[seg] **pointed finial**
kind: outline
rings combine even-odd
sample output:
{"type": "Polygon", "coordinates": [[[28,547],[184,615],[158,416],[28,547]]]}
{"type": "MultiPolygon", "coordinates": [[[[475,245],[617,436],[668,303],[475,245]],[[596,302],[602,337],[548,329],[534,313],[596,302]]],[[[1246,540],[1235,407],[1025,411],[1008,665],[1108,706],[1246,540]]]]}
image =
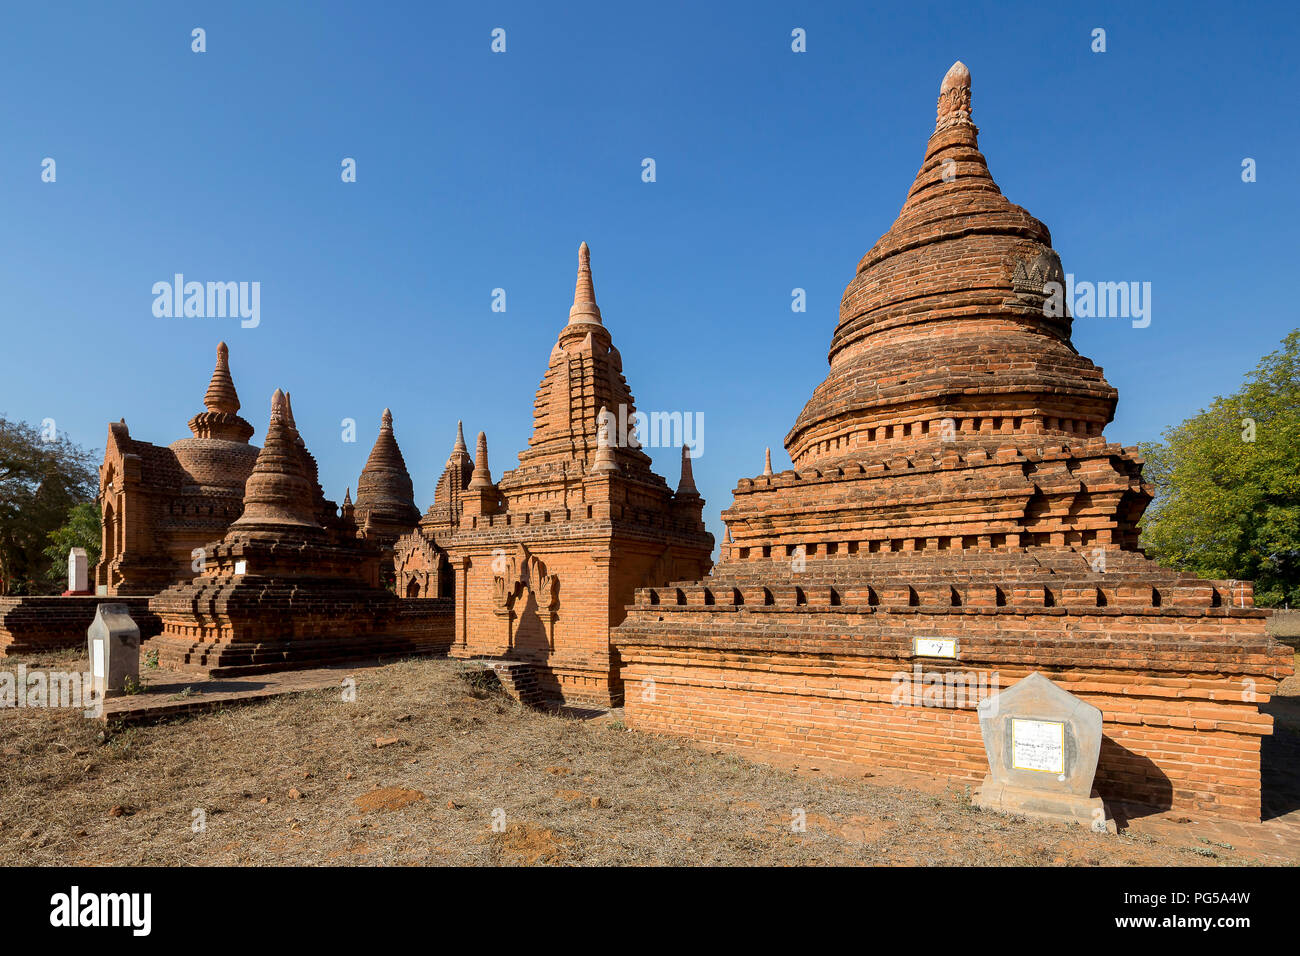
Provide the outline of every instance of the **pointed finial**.
{"type": "Polygon", "coordinates": [[[467,454],[467,447],[465,441],[463,430],[463,422],[458,420],[457,431],[453,449],[453,453],[458,453],[467,454]]]}
{"type": "Polygon", "coordinates": [[[484,431],[478,432],[474,469],[468,487],[470,489],[487,489],[493,487],[488,460],[487,438],[484,431]]]}
{"type": "Polygon", "coordinates": [[[284,394],[284,401],[286,417],[285,423],[291,431],[296,445],[301,448],[305,448],[305,440],[303,439],[296,426],[296,421],[292,406],[291,393],[286,391],[284,394]]]}
{"type": "Polygon", "coordinates": [[[391,431],[393,426],[393,417],[390,409],[385,408],[381,420],[381,428],[387,429],[391,431]]]}
{"type": "Polygon", "coordinates": [[[273,394],[271,402],[271,421],[286,425],[289,425],[289,415],[286,395],[281,389],[277,388],[273,394]]]}
{"type": "Polygon", "coordinates": [[[209,385],[204,397],[204,404],[207,411],[217,413],[237,414],[240,408],[240,403],[229,370],[229,350],[227,344],[223,341],[218,343],[216,363],[209,385]]]}
{"type": "Polygon", "coordinates": [[[350,486],[348,486],[345,491],[345,496],[343,501],[344,507],[351,505],[352,501],[350,495],[350,486]]]}
{"type": "Polygon", "coordinates": [[[570,311],[569,324],[601,324],[601,314],[595,298],[594,287],[590,265],[590,251],[584,240],[579,247],[579,264],[575,289],[574,301],[570,311]]]}
{"type": "Polygon", "coordinates": [[[698,497],[698,492],[693,479],[693,473],[689,446],[682,444],[681,474],[676,494],[678,498],[690,496],[698,497]]]}
{"type": "Polygon", "coordinates": [[[936,132],[957,125],[973,125],[971,119],[971,75],[965,64],[958,60],[950,68],[942,80],[937,109],[936,132]]]}
{"type": "Polygon", "coordinates": [[[773,473],[771,461],[770,446],[765,449],[765,465],[763,474],[770,477],[773,473]]]}

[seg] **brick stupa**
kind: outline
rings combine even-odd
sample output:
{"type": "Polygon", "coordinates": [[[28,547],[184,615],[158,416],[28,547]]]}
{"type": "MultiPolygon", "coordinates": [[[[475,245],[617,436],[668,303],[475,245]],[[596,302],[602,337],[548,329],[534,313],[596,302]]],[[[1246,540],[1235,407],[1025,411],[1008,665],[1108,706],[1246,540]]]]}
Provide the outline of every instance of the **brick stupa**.
{"type": "Polygon", "coordinates": [[[445,650],[451,619],[450,602],[400,602],[379,584],[380,550],[375,544],[357,538],[355,524],[324,498],[316,477],[317,466],[295,426],[289,396],[276,390],[265,441],[244,489],[243,512],[220,541],[207,545],[202,572],[190,582],[172,586],[151,599],[150,608],[162,620],[162,633],[147,644],[164,666],[226,674],[380,656],[445,650]]]}
{"type": "Polygon", "coordinates": [[[380,430],[357,485],[357,496],[355,502],[355,519],[361,532],[383,548],[390,550],[395,539],[413,529],[421,516],[414,503],[413,484],[395,436],[391,411],[384,408],[380,430]]]}
{"type": "Polygon", "coordinates": [[[972,694],[944,693],[955,684],[1008,686],[1037,670],[1103,711],[1105,732],[1096,784],[1106,800],[1260,818],[1260,741],[1273,722],[1258,706],[1291,670],[1289,651],[1267,636],[1249,583],[1191,579],[1157,566],[1137,550],[1138,520],[1151,497],[1136,452],[1104,439],[1118,397],[1098,367],[1075,351],[1069,316],[1050,316],[1044,286],[1063,274],[1046,226],[1003,197],[988,171],[971,117],[970,73],[958,62],[942,80],[935,131],[898,220],[862,259],[844,294],[829,354],[830,370],[785,437],[794,470],[742,479],[724,516],[729,539],[710,579],[643,590],[613,639],[624,663],[628,725],[800,758],[902,768],[977,782],[988,771],[972,694]],[[903,695],[918,680],[939,687],[938,701],[903,695]],[[934,646],[953,649],[951,659],[920,656],[934,646]],[[914,645],[925,637],[950,639],[951,644],[914,645]]]}
{"type": "Polygon", "coordinates": [[[485,434],[479,433],[473,471],[462,495],[459,526],[446,548],[455,575],[456,629],[452,653],[461,657],[491,657],[532,663],[542,695],[573,703],[611,705],[622,697],[617,666],[609,645],[610,628],[621,621],[635,588],[708,573],[713,542],[702,521],[703,502],[690,479],[689,458],[677,493],[652,468],[646,452],[610,433],[610,418],[631,421],[636,407],[622,370],[622,360],[597,305],[587,245],[581,244],[575,294],[568,321],[560,331],[535,398],[533,434],[515,469],[492,482],[485,434]]]}

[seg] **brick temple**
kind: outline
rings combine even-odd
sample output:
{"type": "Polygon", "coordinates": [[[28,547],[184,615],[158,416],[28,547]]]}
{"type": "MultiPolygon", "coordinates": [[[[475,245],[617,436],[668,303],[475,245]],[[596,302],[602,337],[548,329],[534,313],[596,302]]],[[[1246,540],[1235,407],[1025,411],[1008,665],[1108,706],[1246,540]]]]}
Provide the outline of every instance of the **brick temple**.
{"type": "Polygon", "coordinates": [[[1047,227],[1001,194],[978,147],[968,70],[957,62],[941,82],[936,125],[899,217],[860,261],[843,297],[829,352],[829,369],[784,439],[794,469],[740,480],[735,490],[720,562],[709,578],[642,590],[612,640],[622,661],[628,725],[764,753],[930,772],[977,784],[988,768],[975,709],[980,688],[1004,688],[1037,670],[1103,711],[1105,734],[1095,786],[1106,800],[1260,819],[1260,742],[1273,723],[1258,706],[1291,670],[1289,650],[1268,637],[1249,583],[1197,580],[1158,567],[1137,550],[1139,518],[1151,498],[1136,451],[1106,441],[1118,393],[1070,341],[1071,319],[1045,308],[1044,285],[1063,276],[1047,227]]]}
{"type": "MultiPolygon", "coordinates": [[[[622,698],[619,668],[610,646],[610,629],[622,620],[636,588],[709,572],[713,542],[702,521],[703,502],[694,485],[684,448],[681,479],[675,492],[651,467],[650,457],[631,441],[620,446],[610,434],[610,416],[633,417],[636,405],[623,373],[622,360],[597,305],[587,245],[581,245],[573,306],[552,350],[534,401],[533,433],[515,468],[492,480],[486,437],[479,432],[473,470],[460,497],[459,523],[445,546],[454,582],[456,617],[453,655],[507,659],[533,664],[540,693],[570,703],[609,706],[622,698]]],[[[462,442],[447,465],[452,487],[463,477],[462,442]]]]}

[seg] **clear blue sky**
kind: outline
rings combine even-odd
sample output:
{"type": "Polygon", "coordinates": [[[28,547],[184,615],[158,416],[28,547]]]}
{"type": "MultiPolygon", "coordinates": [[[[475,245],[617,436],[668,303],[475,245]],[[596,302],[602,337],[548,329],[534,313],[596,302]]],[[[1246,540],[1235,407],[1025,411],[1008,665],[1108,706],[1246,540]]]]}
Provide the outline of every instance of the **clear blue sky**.
{"type": "MultiPolygon", "coordinates": [[[[234,378],[260,444],[274,387],[286,388],[330,498],[355,483],[387,405],[424,509],[461,419],[489,436],[494,476],[514,464],[530,433],[533,395],[570,304],[579,241],[590,243],[598,299],[641,409],[703,412],[706,453],[694,463],[712,531],[737,479],[759,473],[766,444],[778,469],[788,465],[781,440],[824,371],[840,297],[860,257],[890,225],[921,162],[941,77],[956,58],[969,64],[982,147],[1002,192],[1048,224],[1067,271],[1082,279],[1152,282],[1152,325],[1141,330],[1120,319],[1077,320],[1073,339],[1121,392],[1112,440],[1148,440],[1228,390],[1300,320],[1293,290],[1300,191],[1295,4],[1108,4],[675,4],[457,4],[94,3],[9,5],[0,26],[0,216],[0,414],[34,422],[50,417],[77,442],[102,450],[108,421],[125,417],[134,436],[163,445],[189,434],[221,338],[230,342],[234,378]],[[235,319],[154,318],[151,286],[179,271],[191,279],[260,281],[261,326],[243,330],[235,319]],[[340,182],[342,157],[358,160],[358,183],[340,182]],[[791,313],[791,288],[807,289],[808,312],[791,313]],[[506,28],[507,53],[490,52],[492,28],[506,28]],[[1092,28],[1107,30],[1107,53],[1090,52],[1092,28]],[[1257,160],[1258,182],[1241,182],[1242,158],[1257,160]],[[358,442],[344,444],[339,422],[358,420],[358,442]],[[192,28],[206,29],[207,53],[191,53],[192,28]],[[806,29],[808,53],[790,51],[793,28],[806,29]],[[641,182],[642,158],[657,160],[657,183],[641,182]],[[41,182],[43,158],[57,160],[57,182],[41,182]],[[490,311],[495,287],[507,289],[507,312],[490,311]]],[[[678,453],[652,449],[659,470],[675,485],[678,453]]]]}

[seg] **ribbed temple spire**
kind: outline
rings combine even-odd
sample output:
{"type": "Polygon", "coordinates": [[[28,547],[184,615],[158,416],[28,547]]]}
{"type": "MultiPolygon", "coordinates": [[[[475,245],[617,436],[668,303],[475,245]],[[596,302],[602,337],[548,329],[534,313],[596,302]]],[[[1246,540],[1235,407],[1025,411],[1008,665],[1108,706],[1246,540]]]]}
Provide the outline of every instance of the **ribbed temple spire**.
{"type": "Polygon", "coordinates": [[[227,344],[223,341],[218,344],[216,365],[204,398],[204,404],[207,411],[216,413],[237,414],[241,406],[229,369],[229,352],[227,344]]]}
{"type": "Polygon", "coordinates": [[[584,240],[579,247],[579,264],[575,289],[574,301],[570,311],[569,324],[602,324],[600,309],[596,303],[593,280],[590,265],[590,251],[584,240]]]}
{"type": "Polygon", "coordinates": [[[468,453],[463,431],[463,422],[458,420],[457,431],[451,457],[453,459],[460,455],[467,455],[468,453]]]}
{"type": "Polygon", "coordinates": [[[493,484],[489,467],[487,441],[485,432],[479,431],[477,438],[474,469],[468,487],[470,489],[484,489],[491,488],[493,484]]]}

